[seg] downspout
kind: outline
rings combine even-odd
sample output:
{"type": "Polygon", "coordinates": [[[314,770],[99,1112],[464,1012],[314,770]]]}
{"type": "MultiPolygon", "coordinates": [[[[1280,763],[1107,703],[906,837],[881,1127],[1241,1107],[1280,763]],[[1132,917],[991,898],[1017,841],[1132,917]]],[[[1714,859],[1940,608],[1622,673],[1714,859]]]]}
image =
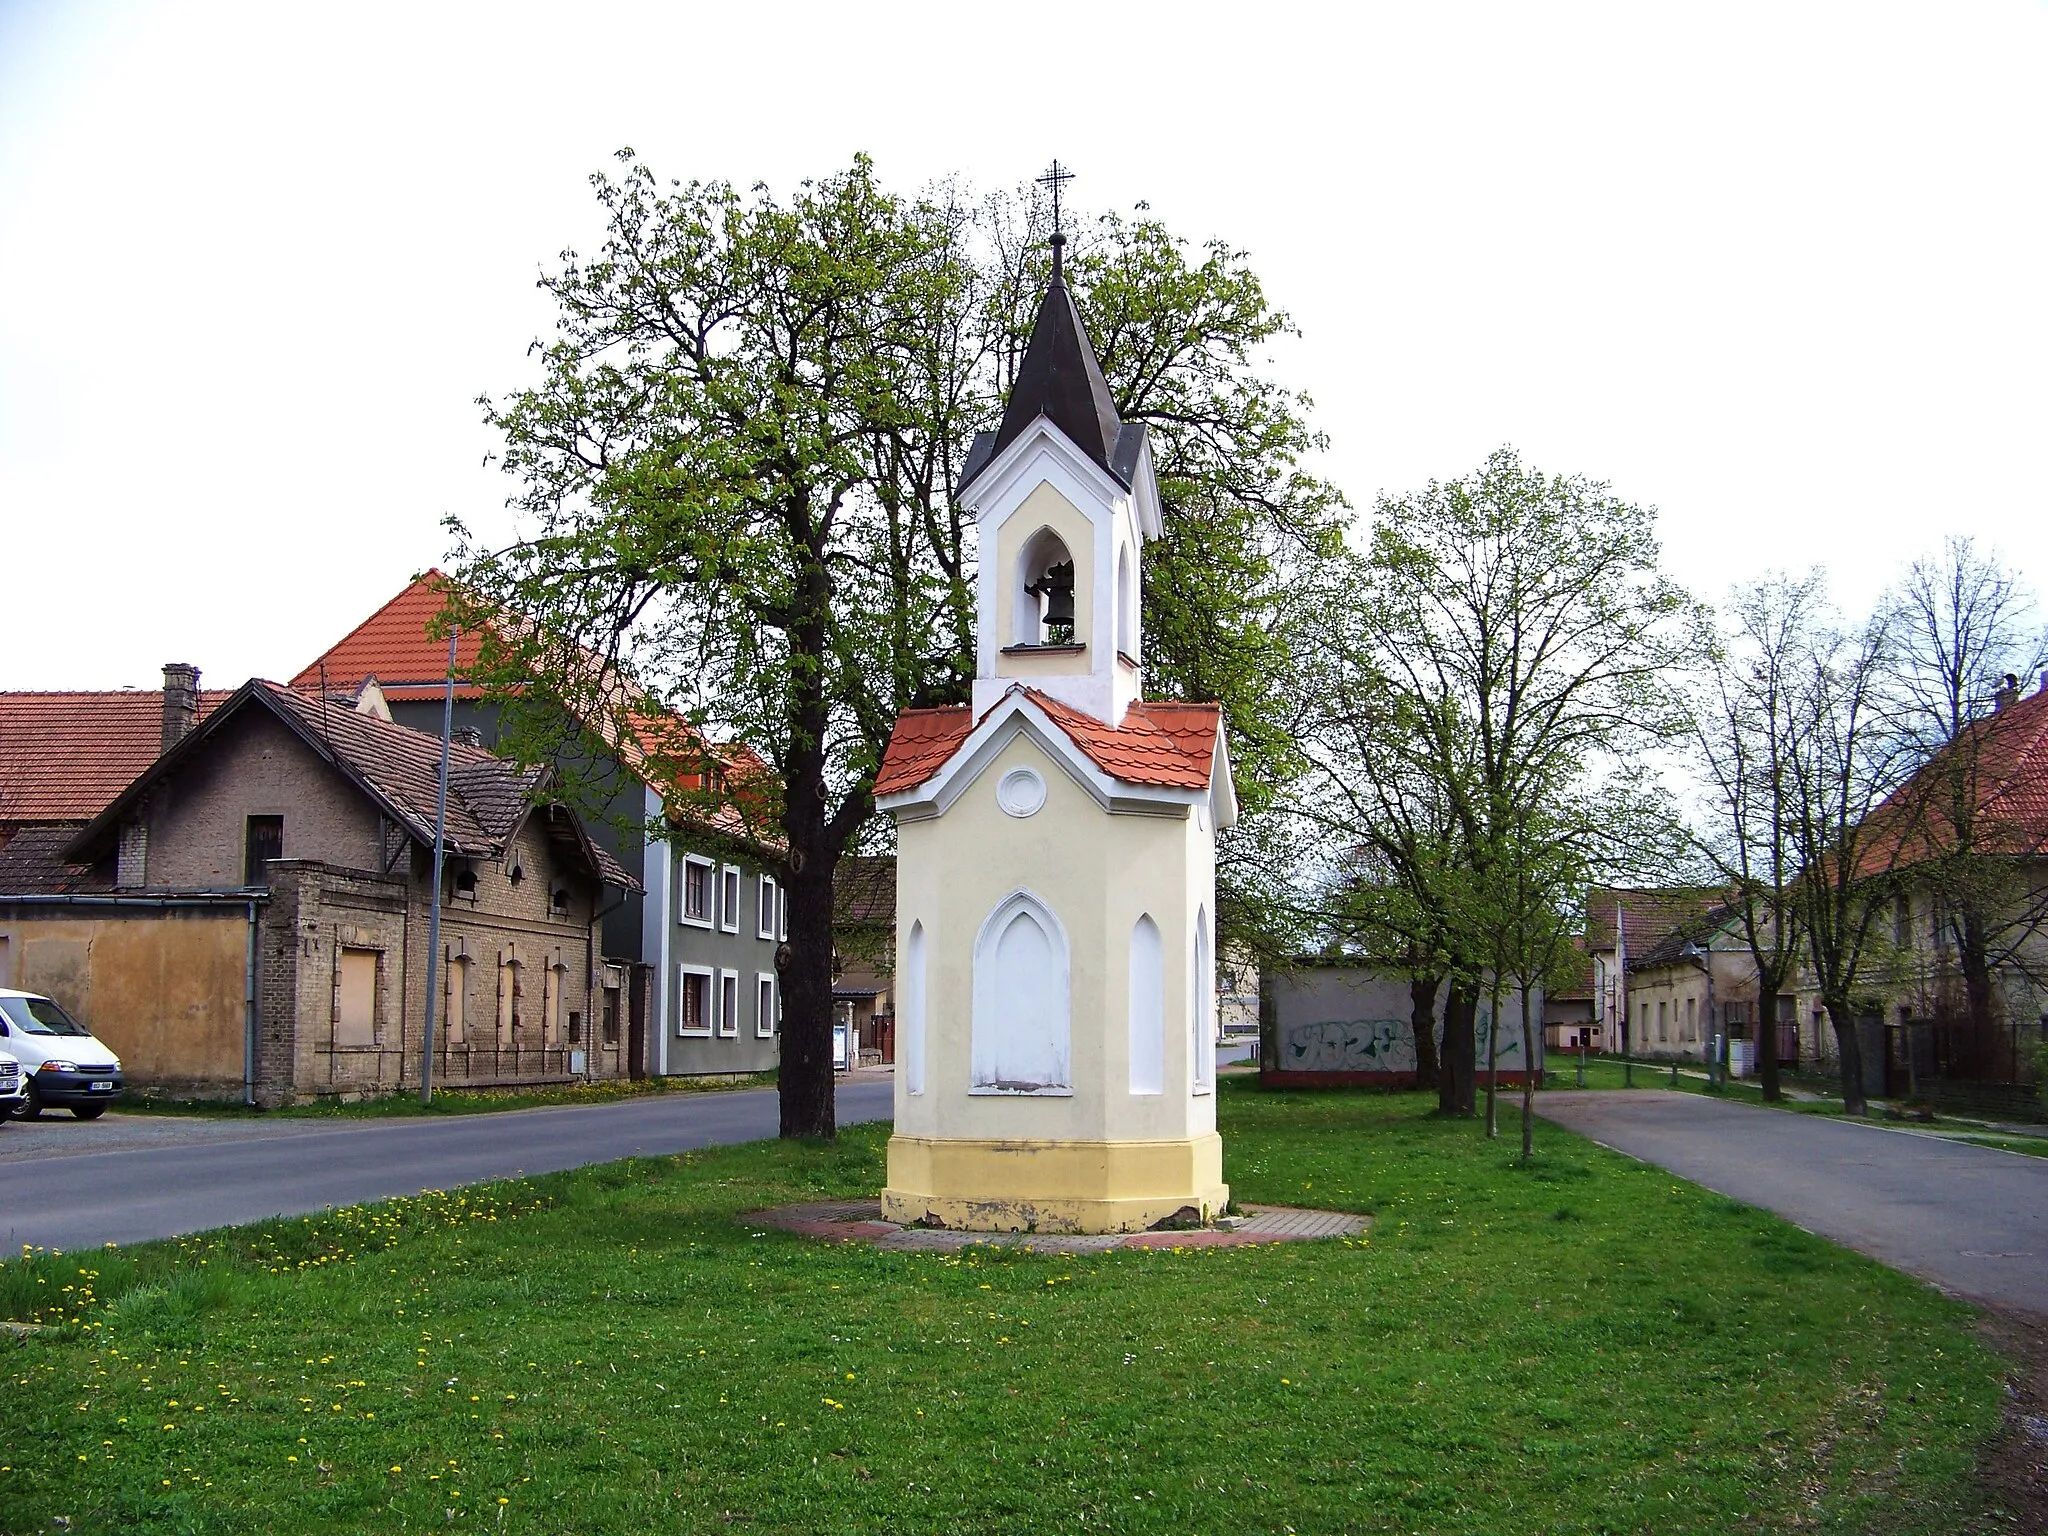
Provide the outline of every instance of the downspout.
{"type": "Polygon", "coordinates": [[[259,904],[253,897],[247,903],[248,925],[245,967],[245,1033],[244,1104],[253,1107],[255,1103],[256,1062],[258,1033],[258,1010],[256,986],[259,936],[259,904]]]}

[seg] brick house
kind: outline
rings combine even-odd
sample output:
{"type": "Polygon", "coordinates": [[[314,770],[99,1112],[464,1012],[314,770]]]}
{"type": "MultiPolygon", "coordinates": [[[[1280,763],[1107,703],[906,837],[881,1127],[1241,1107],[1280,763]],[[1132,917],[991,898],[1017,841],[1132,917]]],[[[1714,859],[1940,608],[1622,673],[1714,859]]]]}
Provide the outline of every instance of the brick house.
{"type": "MultiPolygon", "coordinates": [[[[703,780],[686,772],[678,785],[668,783],[679,759],[763,774],[767,768],[749,753],[708,743],[687,723],[651,707],[628,723],[597,720],[582,735],[591,761],[578,764],[579,776],[607,797],[587,818],[588,836],[635,877],[635,887],[604,915],[602,953],[635,980],[627,992],[630,1072],[682,1076],[766,1071],[779,1062],[780,986],[776,955],[788,932],[778,849],[764,843],[738,814],[702,809],[703,780]]],[[[293,678],[295,690],[356,692],[374,680],[396,722],[438,735],[447,685],[448,644],[432,630],[445,605],[446,576],[431,570],[414,580],[293,678]]],[[[480,637],[458,636],[453,726],[487,747],[500,742],[501,708],[473,678],[481,659],[480,637]]]]}
{"type": "MultiPolygon", "coordinates": [[[[342,701],[253,680],[199,717],[83,826],[17,834],[0,853],[0,925],[14,982],[54,994],[122,1055],[130,1081],[199,1095],[238,1093],[262,1105],[414,1088],[426,1005],[427,946],[439,739],[390,720],[374,688],[342,701]]],[[[510,1086],[616,1075],[626,1070],[617,972],[604,966],[599,940],[604,913],[637,886],[567,808],[540,803],[546,777],[459,742],[451,750],[436,1082],[446,1086],[510,1086]]]]}

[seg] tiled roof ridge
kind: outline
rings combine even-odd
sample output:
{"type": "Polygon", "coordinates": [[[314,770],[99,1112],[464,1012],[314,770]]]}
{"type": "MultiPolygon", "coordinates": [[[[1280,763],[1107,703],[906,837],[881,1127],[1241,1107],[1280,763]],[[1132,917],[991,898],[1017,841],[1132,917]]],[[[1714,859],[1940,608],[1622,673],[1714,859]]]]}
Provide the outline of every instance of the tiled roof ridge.
{"type": "MultiPolygon", "coordinates": [[[[436,567],[431,567],[409,579],[405,585],[333,643],[325,648],[294,677],[294,684],[316,672],[329,656],[340,650],[377,623],[392,609],[414,595],[417,590],[435,583],[448,584],[450,579],[436,567]]],[[[316,681],[307,685],[318,686],[316,681]]],[[[394,680],[403,683],[411,680],[394,680]]]]}

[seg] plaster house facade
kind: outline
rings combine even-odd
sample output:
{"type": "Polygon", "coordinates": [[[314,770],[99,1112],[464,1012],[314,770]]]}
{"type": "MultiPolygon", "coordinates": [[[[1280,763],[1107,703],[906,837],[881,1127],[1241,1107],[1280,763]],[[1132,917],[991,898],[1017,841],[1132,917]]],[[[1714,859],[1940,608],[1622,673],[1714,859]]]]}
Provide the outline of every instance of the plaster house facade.
{"type": "MultiPolygon", "coordinates": [[[[751,832],[740,815],[702,809],[703,780],[690,774],[673,787],[667,782],[675,757],[702,761],[714,773],[726,765],[742,775],[767,772],[757,758],[705,742],[685,723],[650,706],[625,720],[603,719],[583,733],[591,761],[578,765],[609,797],[586,818],[588,835],[636,879],[636,887],[604,916],[603,954],[626,978],[623,995],[632,1075],[682,1076],[766,1072],[780,1061],[780,992],[777,954],[788,932],[779,853],[751,832]]],[[[447,577],[433,570],[417,578],[293,678],[295,689],[354,691],[374,679],[397,722],[438,735],[448,683],[448,642],[432,632],[446,604],[447,577]]],[[[489,748],[501,740],[501,708],[476,680],[483,648],[480,635],[457,635],[453,728],[489,748]]]]}
{"type": "Polygon", "coordinates": [[[1214,835],[1237,814],[1218,708],[1144,700],[1140,565],[1144,543],[1164,531],[1145,431],[1120,421],[1061,274],[1056,234],[1054,271],[999,429],[978,435],[967,457],[959,499],[979,523],[977,668],[971,705],[905,712],[878,771],[875,802],[898,823],[894,974],[898,1003],[895,1121],[882,1206],[887,1219],[983,1229],[1110,1232],[1213,1216],[1228,1200],[1215,1121],[1214,835]]]}
{"type": "MultiPolygon", "coordinates": [[[[416,1088],[425,1015],[438,739],[390,721],[374,688],[338,701],[254,680],[214,707],[59,848],[11,846],[0,916],[16,984],[51,992],[121,1055],[131,1083],[273,1105],[327,1095],[356,1096],[416,1088]]],[[[598,942],[603,913],[635,884],[566,809],[537,803],[545,777],[462,743],[451,747],[435,1075],[440,1086],[508,1086],[620,1075],[626,1061],[598,942]]]]}
{"type": "Polygon", "coordinates": [[[1872,965],[1857,1029],[1867,1092],[1940,1099],[1953,1097],[1995,1108],[2003,1101],[2032,1105],[2037,1051],[2048,1045],[2048,671],[2025,697],[2012,674],[1993,693],[1993,711],[1970,723],[1892,794],[1865,824],[1859,871],[1874,891],[1879,964],[1872,965]]]}

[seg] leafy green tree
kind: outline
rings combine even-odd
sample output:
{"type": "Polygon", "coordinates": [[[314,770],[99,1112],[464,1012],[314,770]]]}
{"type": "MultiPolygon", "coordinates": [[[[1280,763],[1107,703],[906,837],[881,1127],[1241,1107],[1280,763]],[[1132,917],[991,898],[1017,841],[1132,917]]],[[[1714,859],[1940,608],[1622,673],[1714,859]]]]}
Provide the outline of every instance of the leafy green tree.
{"type": "MultiPolygon", "coordinates": [[[[885,190],[865,158],[784,198],[715,181],[662,184],[628,151],[617,174],[592,178],[608,227],[595,258],[568,253],[541,284],[558,306],[556,339],[540,350],[539,381],[484,410],[502,437],[522,536],[494,549],[457,530],[459,586],[473,623],[516,613],[492,629],[489,663],[528,755],[570,752],[579,727],[640,744],[686,808],[785,850],[791,940],[778,958],[783,983],[782,1130],[786,1136],[834,1132],[829,1052],[832,882],[842,855],[888,839],[875,820],[871,785],[894,721],[902,709],[965,700],[973,669],[973,528],[953,496],[970,433],[996,418],[1045,269],[1036,212],[1012,197],[969,208],[945,191],[911,198],[885,190]],[[662,709],[676,711],[724,746],[660,725],[662,709]]],[[[1213,244],[1199,254],[1146,216],[1096,220],[1069,255],[1069,275],[1124,419],[1150,423],[1170,535],[1147,554],[1148,692],[1224,704],[1244,803],[1255,814],[1290,774],[1287,603],[1290,564],[1330,548],[1339,497],[1303,466],[1321,442],[1306,425],[1306,403],[1261,373],[1258,350],[1289,329],[1238,252],[1213,244]]],[[[1257,919],[1263,902],[1222,899],[1219,918],[1257,919]]]]}
{"type": "Polygon", "coordinates": [[[1658,571],[1653,514],[1580,477],[1545,477],[1502,448],[1473,475],[1380,501],[1369,548],[1324,587],[1320,690],[1329,703],[1308,736],[1317,767],[1311,813],[1348,846],[1371,846],[1406,888],[1417,921],[1407,939],[1443,955],[1455,1002],[1447,1011],[1439,1097],[1445,1113],[1474,1111],[1470,1001],[1518,968],[1547,971],[1545,913],[1562,910],[1549,876],[1562,860],[1607,867],[1640,833],[1641,816],[1588,808],[1642,803],[1641,781],[1623,767],[1635,749],[1671,739],[1684,723],[1669,683],[1697,647],[1697,619],[1686,596],[1658,571]]]}

